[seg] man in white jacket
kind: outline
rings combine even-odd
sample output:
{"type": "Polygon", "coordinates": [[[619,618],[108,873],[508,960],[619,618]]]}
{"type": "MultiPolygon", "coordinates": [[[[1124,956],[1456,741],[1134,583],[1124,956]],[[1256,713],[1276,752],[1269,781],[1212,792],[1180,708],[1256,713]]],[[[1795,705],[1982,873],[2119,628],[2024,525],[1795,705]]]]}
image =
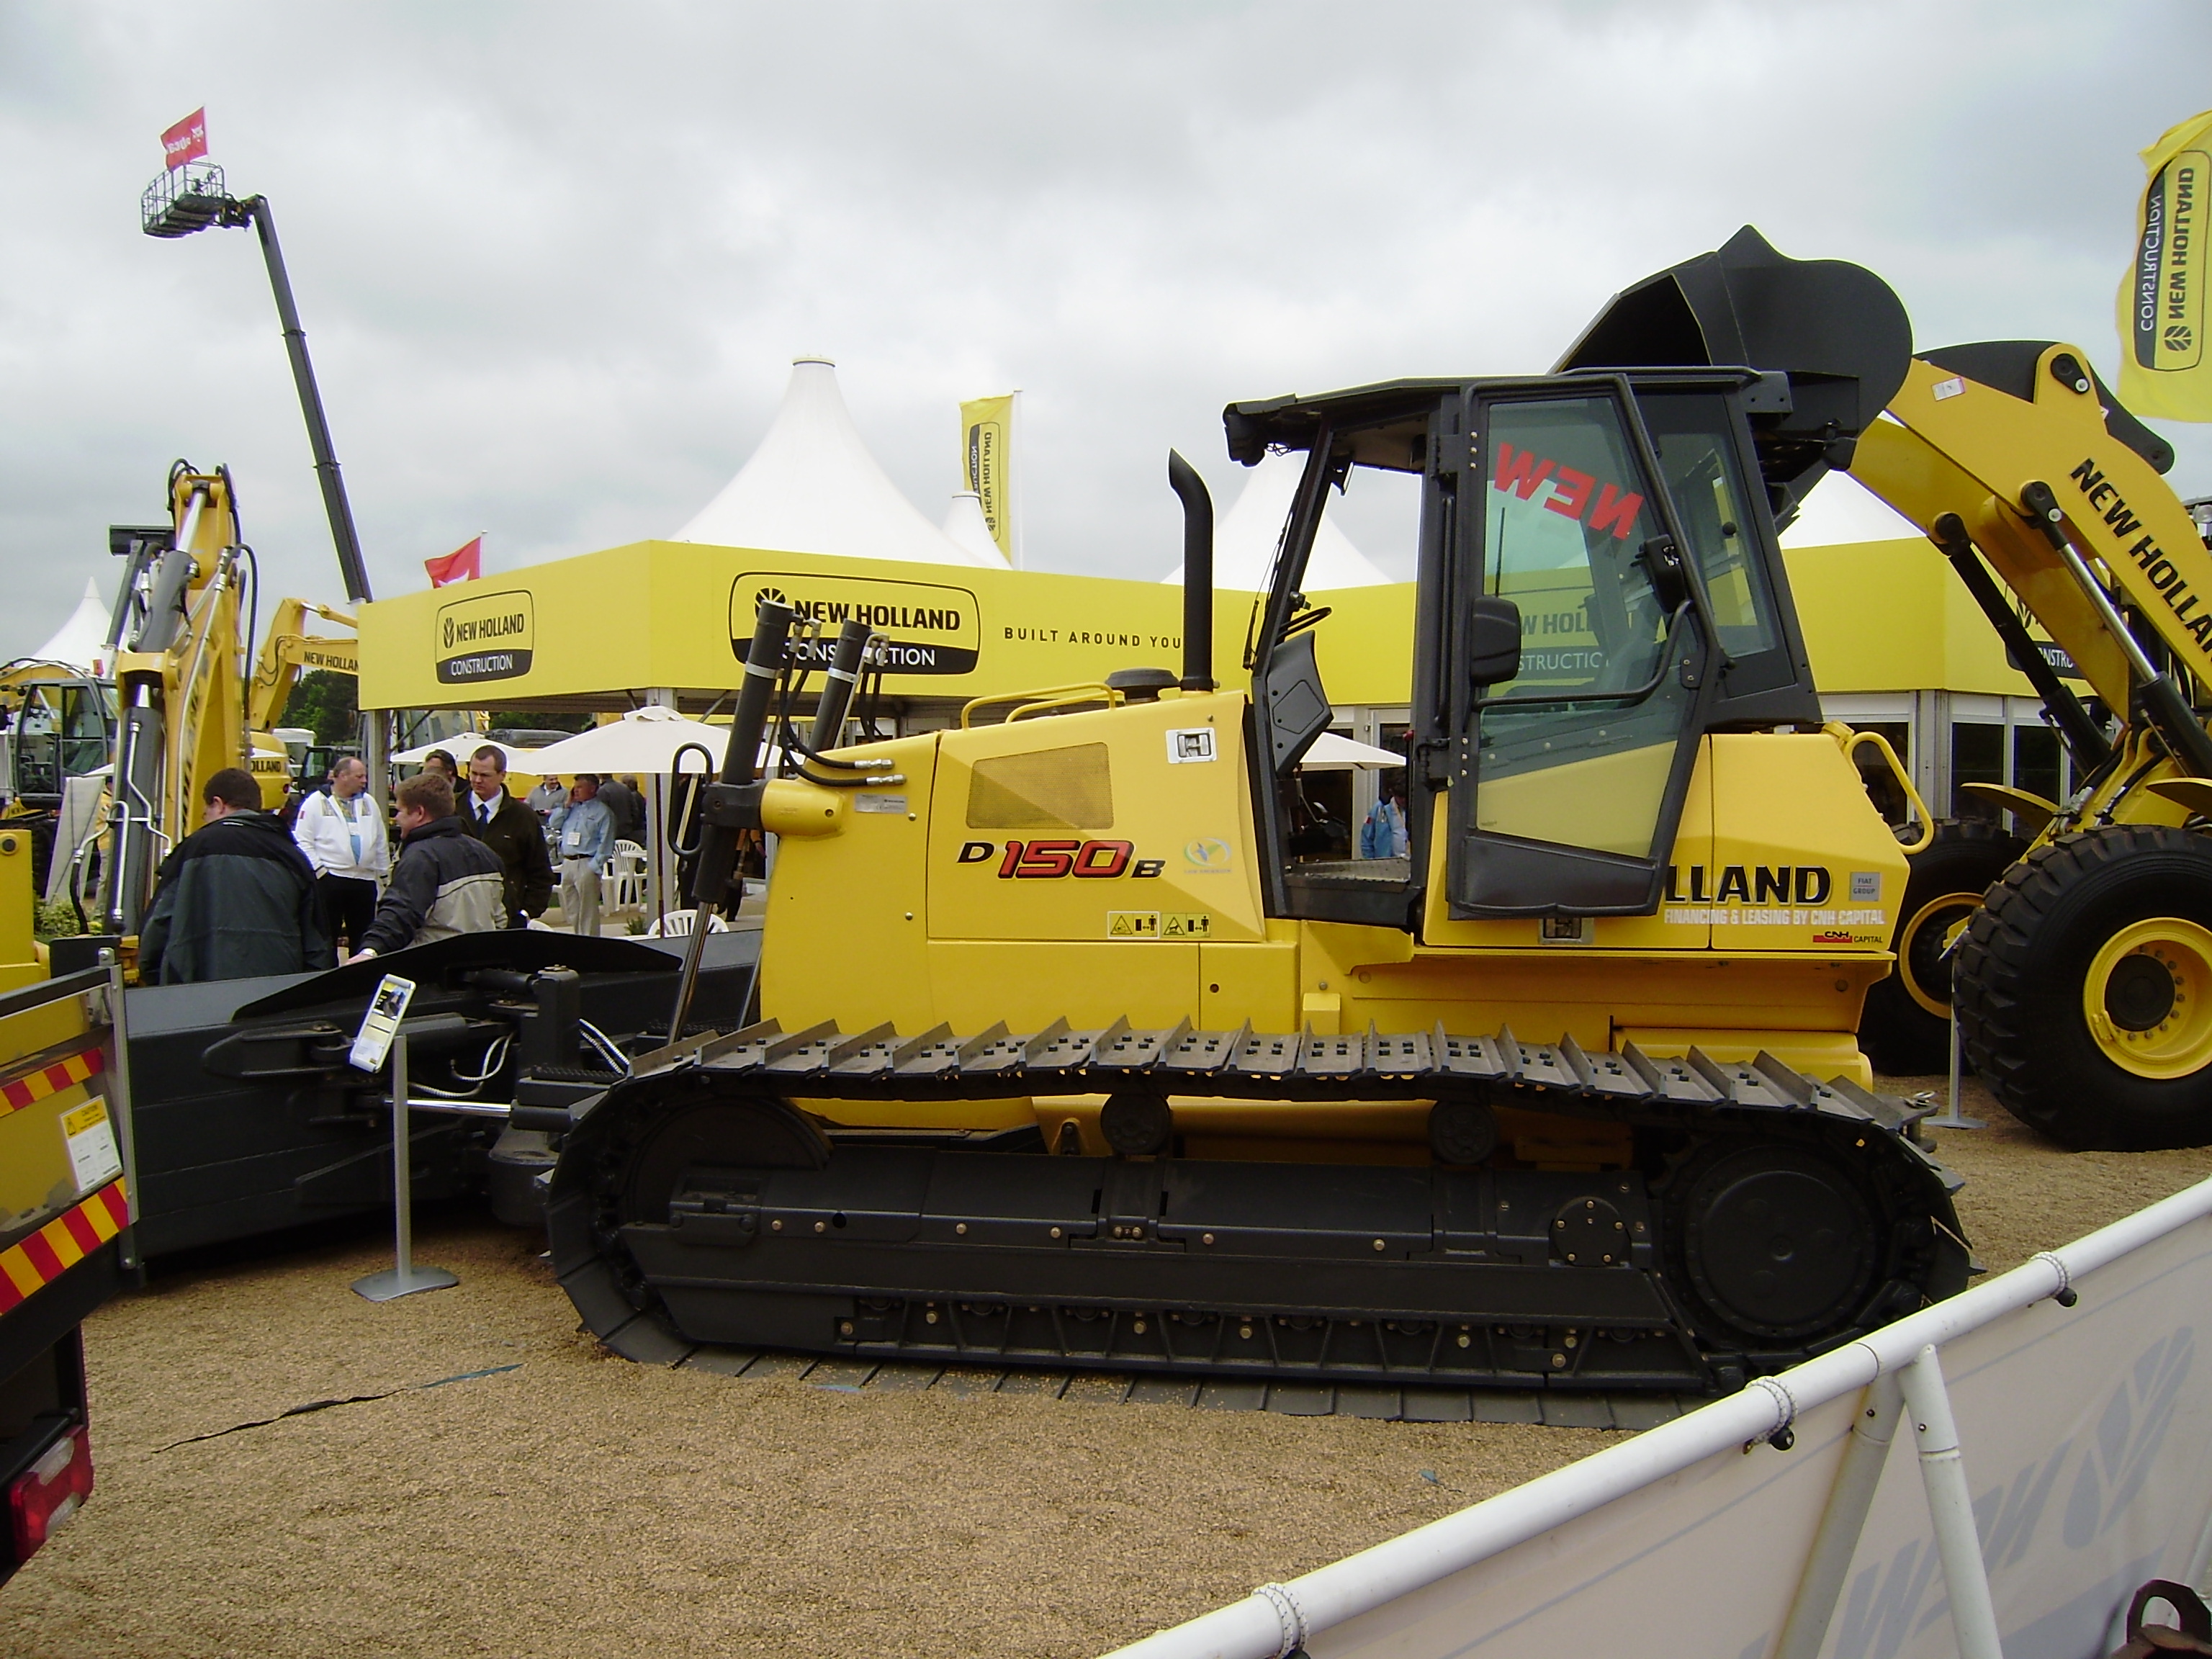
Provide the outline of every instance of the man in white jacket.
{"type": "Polygon", "coordinates": [[[325,934],[339,945],[341,955],[362,939],[377,910],[380,885],[391,865],[384,817],[368,791],[366,766],[359,757],[342,757],[333,769],[331,790],[310,793],[301,804],[294,828],[294,837],[315,869],[317,896],[325,934]]]}

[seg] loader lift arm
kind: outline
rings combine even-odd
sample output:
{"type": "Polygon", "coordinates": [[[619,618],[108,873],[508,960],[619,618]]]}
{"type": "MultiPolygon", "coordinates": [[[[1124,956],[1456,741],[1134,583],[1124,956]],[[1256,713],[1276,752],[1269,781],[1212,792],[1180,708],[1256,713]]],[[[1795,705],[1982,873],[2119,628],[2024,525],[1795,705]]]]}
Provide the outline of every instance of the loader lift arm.
{"type": "MultiPolygon", "coordinates": [[[[2006,341],[1942,349],[1917,356],[1887,413],[1861,438],[1850,473],[1929,535],[1974,586],[1967,561],[1978,556],[2069,655],[2106,706],[2149,726],[2188,774],[2212,776],[2212,745],[2191,691],[2212,681],[2212,563],[2188,510],[2160,475],[2172,464],[2172,448],[2128,414],[2085,365],[2086,353],[2062,343],[2006,341]]],[[[2096,754],[2079,721],[2039,685],[2078,761],[2096,754]]]]}

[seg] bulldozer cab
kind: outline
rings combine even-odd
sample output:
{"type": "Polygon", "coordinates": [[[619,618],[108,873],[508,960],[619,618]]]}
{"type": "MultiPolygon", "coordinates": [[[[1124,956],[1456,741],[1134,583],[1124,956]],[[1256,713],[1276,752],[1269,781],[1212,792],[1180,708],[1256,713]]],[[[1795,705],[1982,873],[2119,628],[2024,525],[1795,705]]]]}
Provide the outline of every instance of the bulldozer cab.
{"type": "Polygon", "coordinates": [[[1231,459],[1253,465],[1269,450],[1304,451],[1307,464],[1247,652],[1254,678],[1254,758],[1267,902],[1274,915],[1419,929],[1433,882],[1451,919],[1650,915],[1663,898],[1668,856],[1706,733],[1820,724],[1821,715],[1778,549],[1778,531],[1825,472],[1844,465],[1907,372],[1911,332],[1901,304],[1878,276],[1847,262],[1789,258],[1747,226],[1721,248],[1658,273],[1613,297],[1545,378],[1395,382],[1320,397],[1231,404],[1224,415],[1231,459]],[[1295,766],[1330,718],[1312,639],[1327,618],[1300,591],[1322,516],[1365,467],[1421,477],[1407,859],[1328,861],[1297,856],[1289,833],[1295,766]]]}
{"type": "Polygon", "coordinates": [[[1255,758],[1274,772],[1259,790],[1272,909],[1282,915],[1417,927],[1431,880],[1440,880],[1453,918],[1648,915],[1661,902],[1669,854],[1705,732],[1820,720],[1747,418],[1772,379],[1747,370],[1702,368],[1655,374],[1586,374],[1480,382],[1414,382],[1231,410],[1232,443],[1304,448],[1307,465],[1254,636],[1255,758]],[[1353,495],[1366,468],[1418,473],[1422,481],[1407,858],[1317,858],[1301,848],[1297,763],[1329,720],[1313,641],[1328,620],[1300,592],[1310,550],[1331,501],[1353,495]]]}

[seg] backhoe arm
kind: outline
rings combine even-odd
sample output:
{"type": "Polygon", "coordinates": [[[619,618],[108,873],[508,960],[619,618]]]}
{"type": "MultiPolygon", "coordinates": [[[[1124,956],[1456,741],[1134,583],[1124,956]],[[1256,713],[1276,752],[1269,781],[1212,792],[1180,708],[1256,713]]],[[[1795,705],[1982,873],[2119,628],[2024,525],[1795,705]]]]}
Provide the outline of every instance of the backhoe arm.
{"type": "Polygon", "coordinates": [[[357,644],[353,640],[306,635],[302,631],[308,613],[350,629],[358,626],[353,615],[333,606],[293,598],[280,600],[258,655],[248,703],[247,724],[250,731],[264,732],[274,729],[304,671],[321,669],[351,676],[357,674],[357,644]]]}

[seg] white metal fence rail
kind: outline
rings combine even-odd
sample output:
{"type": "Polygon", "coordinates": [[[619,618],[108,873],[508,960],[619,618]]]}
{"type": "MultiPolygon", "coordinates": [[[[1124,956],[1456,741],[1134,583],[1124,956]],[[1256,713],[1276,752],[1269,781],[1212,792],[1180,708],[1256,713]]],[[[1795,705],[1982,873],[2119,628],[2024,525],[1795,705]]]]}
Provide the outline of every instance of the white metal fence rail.
{"type": "Polygon", "coordinates": [[[2212,1551],[2212,1365],[2197,1364],[2196,1326],[2212,1316],[2212,1180],[1855,1342],[1483,1503],[1121,1650],[1111,1659],[1272,1659],[1389,1654],[1395,1659],[1616,1650],[1751,1659],[1962,1654],[1972,1659],[2089,1659],[2136,1584],[2156,1576],[2202,1583],[2212,1551]],[[1911,1427],[1918,1467],[1887,1455],[1899,1423],[1911,1427]]]}

